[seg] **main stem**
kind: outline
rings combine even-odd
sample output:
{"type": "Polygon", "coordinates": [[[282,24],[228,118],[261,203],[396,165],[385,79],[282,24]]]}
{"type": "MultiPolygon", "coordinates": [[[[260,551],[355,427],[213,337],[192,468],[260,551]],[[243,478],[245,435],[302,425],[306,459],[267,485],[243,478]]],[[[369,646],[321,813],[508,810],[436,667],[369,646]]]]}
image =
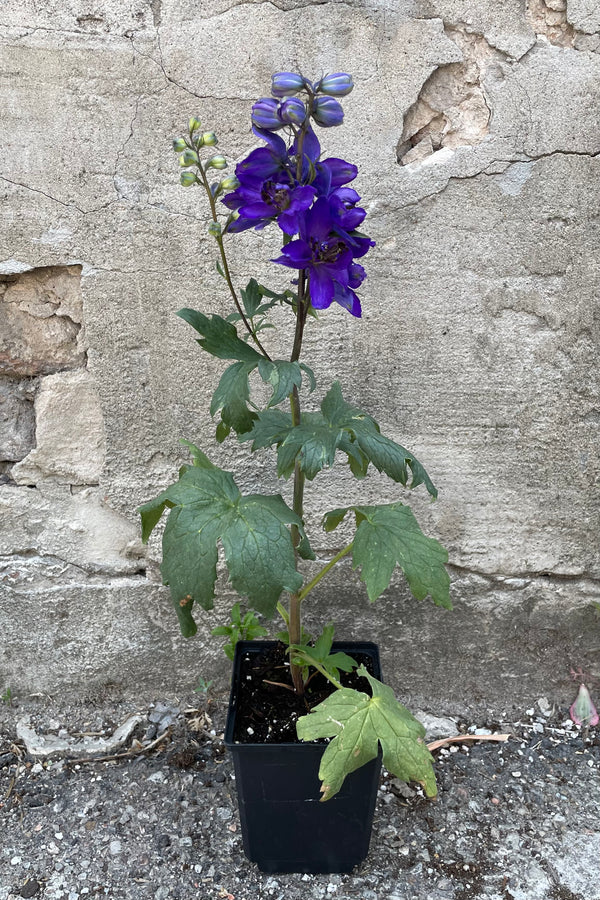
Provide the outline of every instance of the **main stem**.
{"type": "MultiPolygon", "coordinates": [[[[303,269],[299,271],[298,288],[298,303],[296,313],[296,325],[291,358],[291,362],[297,362],[300,357],[303,335],[310,302],[307,273],[303,269]]],[[[301,606],[300,593],[294,593],[290,599],[288,632],[290,645],[300,643],[302,634],[300,610],[301,606]]],[[[294,470],[293,509],[299,518],[303,520],[303,500],[305,476],[297,459],[294,470]]],[[[296,134],[296,179],[299,184],[302,179],[304,138],[310,122],[308,104],[305,122],[296,134]]],[[[298,388],[294,386],[290,399],[292,423],[295,427],[302,421],[298,388]]],[[[291,664],[291,674],[295,690],[300,695],[304,695],[304,682],[302,676],[301,667],[291,664]]],[[[293,525],[291,530],[296,556],[298,560],[298,546],[300,542],[300,534],[297,526],[293,525]]]]}
{"type": "MultiPolygon", "coordinates": [[[[305,271],[301,270],[299,275],[298,288],[298,304],[296,316],[296,325],[294,341],[291,358],[292,363],[298,361],[301,350],[303,333],[308,309],[309,300],[307,289],[307,280],[305,271]]],[[[300,614],[301,600],[300,593],[293,593],[290,599],[288,632],[290,644],[299,644],[301,640],[301,619],[300,614]]],[[[305,477],[298,460],[296,461],[294,471],[293,506],[294,511],[302,521],[303,518],[303,500],[305,477]]],[[[295,427],[301,423],[301,413],[298,389],[294,386],[290,399],[292,423],[295,427]]],[[[296,691],[301,696],[304,692],[304,684],[300,667],[292,664],[291,669],[292,680],[296,691]]],[[[292,541],[298,558],[297,548],[300,542],[300,534],[297,526],[292,525],[292,541]]]]}

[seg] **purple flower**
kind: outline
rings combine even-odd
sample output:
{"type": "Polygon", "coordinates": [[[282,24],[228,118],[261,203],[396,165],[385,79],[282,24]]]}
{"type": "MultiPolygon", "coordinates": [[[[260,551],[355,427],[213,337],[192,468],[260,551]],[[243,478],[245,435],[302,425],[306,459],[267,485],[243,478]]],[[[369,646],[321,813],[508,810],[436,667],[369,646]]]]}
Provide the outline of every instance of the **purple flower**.
{"type": "Polygon", "coordinates": [[[279,101],[272,98],[261,98],[252,107],[251,121],[257,128],[268,130],[278,130],[284,126],[277,114],[279,106],[279,101]]]}
{"type": "Polygon", "coordinates": [[[298,214],[307,209],[311,204],[316,193],[311,186],[295,186],[289,183],[269,179],[262,181],[246,178],[235,192],[228,195],[223,199],[228,208],[238,210],[240,217],[230,230],[240,231],[254,226],[258,231],[276,218],[280,228],[287,234],[292,235],[298,231],[298,214]]]}
{"type": "Polygon", "coordinates": [[[315,92],[321,92],[333,96],[344,96],[348,94],[352,91],[354,85],[351,76],[345,73],[336,73],[324,76],[315,86],[315,92]]]}
{"type": "Polygon", "coordinates": [[[362,266],[358,264],[352,264],[349,268],[349,282],[348,286],[344,288],[340,283],[335,282],[334,289],[334,300],[356,317],[361,317],[361,306],[359,298],[353,289],[358,288],[366,276],[366,272],[362,266]]]}
{"type": "Polygon", "coordinates": [[[300,237],[283,247],[281,256],[273,261],[291,268],[304,269],[308,273],[311,304],[316,309],[325,309],[335,300],[356,316],[360,316],[360,303],[352,288],[358,287],[364,278],[364,268],[353,263],[352,252],[347,239],[335,231],[329,203],[326,198],[318,197],[311,209],[298,217],[300,237]]]}
{"type": "Polygon", "coordinates": [[[272,87],[271,91],[274,97],[292,96],[302,90],[305,85],[305,81],[302,75],[289,72],[280,72],[272,75],[272,87]]]}
{"type": "Polygon", "coordinates": [[[344,115],[343,109],[339,101],[329,96],[321,96],[316,98],[313,102],[311,110],[311,115],[316,122],[323,127],[329,127],[341,125],[343,121],[344,115]]]}
{"type": "Polygon", "coordinates": [[[291,97],[282,101],[278,110],[278,117],[283,124],[290,124],[301,125],[304,121],[307,114],[306,107],[302,100],[296,97],[291,97]]]}
{"type": "Polygon", "coordinates": [[[357,192],[347,188],[339,188],[332,193],[329,197],[330,208],[336,229],[346,232],[354,231],[364,220],[367,212],[363,209],[354,205],[360,198],[357,192]]]}

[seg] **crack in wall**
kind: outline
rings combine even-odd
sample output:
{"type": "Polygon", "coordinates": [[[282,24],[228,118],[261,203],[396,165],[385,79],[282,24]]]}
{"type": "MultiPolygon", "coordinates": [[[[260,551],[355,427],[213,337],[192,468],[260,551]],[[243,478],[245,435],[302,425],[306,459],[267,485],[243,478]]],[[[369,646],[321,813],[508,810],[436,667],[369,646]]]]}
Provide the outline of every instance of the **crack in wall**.
{"type": "Polygon", "coordinates": [[[461,146],[472,146],[482,141],[489,132],[491,113],[482,84],[483,78],[489,64],[506,57],[488,43],[484,36],[468,30],[467,26],[460,24],[444,26],[445,34],[462,50],[463,61],[439,66],[425,82],[416,101],[405,114],[402,134],[397,147],[397,160],[401,166],[420,162],[442,148],[454,149],[461,146]]]}
{"type": "Polygon", "coordinates": [[[509,159],[494,159],[485,163],[485,167],[475,172],[468,174],[455,173],[448,175],[447,180],[437,186],[428,193],[414,200],[400,204],[394,207],[388,207],[392,211],[405,210],[422,204],[424,200],[434,197],[444,192],[453,181],[465,181],[483,177],[495,177],[504,173],[511,165],[527,162],[533,162],[557,156],[572,157],[580,157],[594,159],[600,157],[600,151],[595,152],[570,150],[556,150],[535,155],[522,151],[516,152],[514,156],[509,159]]]}

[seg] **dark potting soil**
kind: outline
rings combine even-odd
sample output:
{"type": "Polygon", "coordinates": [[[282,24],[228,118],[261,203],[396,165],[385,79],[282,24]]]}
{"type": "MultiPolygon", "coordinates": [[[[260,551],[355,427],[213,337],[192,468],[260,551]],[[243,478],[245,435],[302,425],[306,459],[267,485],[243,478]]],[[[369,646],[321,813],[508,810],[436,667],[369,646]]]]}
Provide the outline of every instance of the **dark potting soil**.
{"type": "MultiPolygon", "coordinates": [[[[336,688],[321,674],[313,670],[306,684],[304,697],[299,696],[293,689],[289,660],[284,643],[278,643],[256,653],[246,653],[242,656],[237,694],[235,726],[233,740],[240,743],[297,743],[296,721],[328,697],[336,688]]],[[[368,681],[354,670],[349,673],[340,672],[340,681],[344,687],[351,688],[370,694],[368,681]]],[[[358,666],[362,663],[370,674],[374,674],[373,660],[370,654],[362,652],[348,653],[358,666]]]]}

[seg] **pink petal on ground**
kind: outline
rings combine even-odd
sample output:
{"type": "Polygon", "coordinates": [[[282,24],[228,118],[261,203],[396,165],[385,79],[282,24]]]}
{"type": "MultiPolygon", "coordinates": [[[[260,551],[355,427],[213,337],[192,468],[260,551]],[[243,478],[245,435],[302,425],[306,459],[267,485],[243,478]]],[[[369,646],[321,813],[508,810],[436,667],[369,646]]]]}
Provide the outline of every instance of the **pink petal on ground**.
{"type": "Polygon", "coordinates": [[[600,722],[600,718],[592,701],[586,685],[581,683],[576,700],[570,708],[570,716],[574,723],[578,725],[587,727],[596,725],[600,722]]]}

